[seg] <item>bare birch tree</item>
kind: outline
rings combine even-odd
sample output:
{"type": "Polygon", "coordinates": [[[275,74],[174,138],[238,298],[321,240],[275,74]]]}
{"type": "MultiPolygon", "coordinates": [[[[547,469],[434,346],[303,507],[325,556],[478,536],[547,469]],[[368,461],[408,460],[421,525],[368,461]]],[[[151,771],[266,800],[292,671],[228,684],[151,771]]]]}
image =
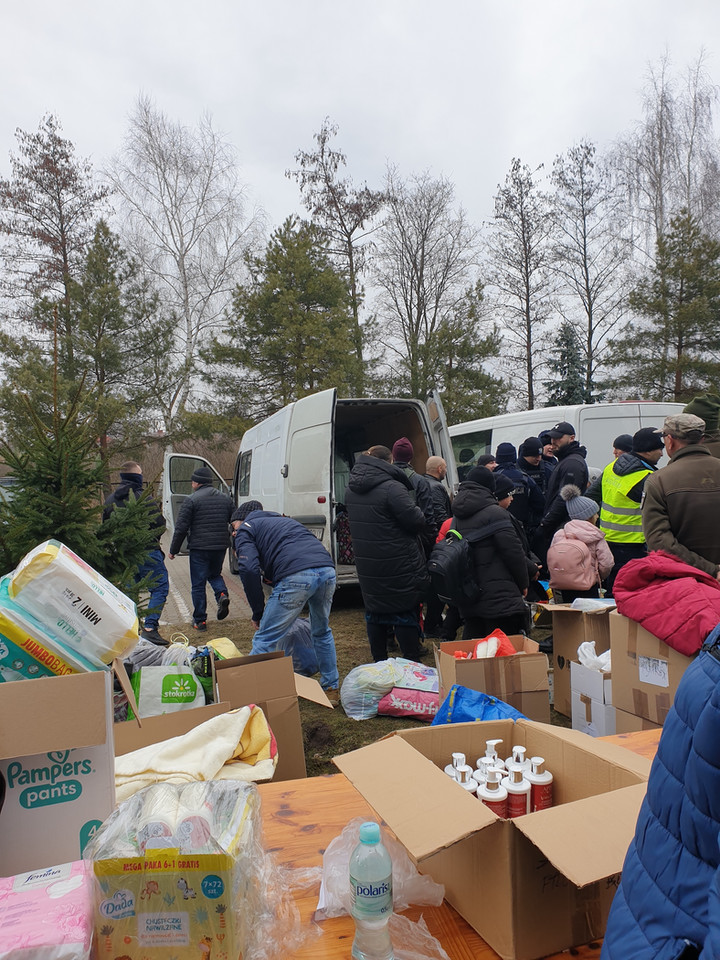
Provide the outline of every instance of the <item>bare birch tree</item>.
{"type": "Polygon", "coordinates": [[[534,409],[537,401],[537,378],[545,364],[544,329],[553,309],[551,263],[552,256],[551,237],[553,222],[548,197],[537,187],[532,170],[515,157],[508,173],[495,198],[495,214],[487,247],[489,273],[487,293],[502,329],[503,352],[509,375],[511,391],[528,409],[534,409]]]}
{"type": "Polygon", "coordinates": [[[243,274],[244,255],[255,239],[260,224],[258,214],[248,217],[232,149],[213,128],[209,116],[204,116],[193,130],[172,121],[144,95],[138,101],[121,151],[108,173],[114,190],[120,199],[125,242],[152,282],[159,298],[162,329],[157,339],[149,332],[147,368],[166,433],[170,435],[190,405],[197,380],[200,351],[220,325],[235,286],[243,274]],[[174,336],[167,338],[168,324],[174,325],[174,336]]]}

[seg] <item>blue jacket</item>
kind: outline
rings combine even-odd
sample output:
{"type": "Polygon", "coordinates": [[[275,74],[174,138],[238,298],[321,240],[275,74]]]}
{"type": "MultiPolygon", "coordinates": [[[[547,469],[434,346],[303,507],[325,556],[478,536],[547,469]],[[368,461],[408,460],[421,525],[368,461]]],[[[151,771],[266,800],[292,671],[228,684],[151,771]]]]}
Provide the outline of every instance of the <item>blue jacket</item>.
{"type": "Polygon", "coordinates": [[[604,960],[674,960],[679,957],[710,959],[720,956],[713,944],[720,943],[720,914],[718,910],[718,885],[720,813],[720,659],[720,625],[713,630],[697,659],[690,664],[682,679],[671,710],[665,722],[635,832],[625,860],[621,882],[611,908],[601,956],[604,960]]]}
{"type": "Polygon", "coordinates": [[[334,566],[331,556],[316,537],[298,521],[271,511],[252,511],[245,519],[235,534],[234,544],[241,577],[248,602],[251,607],[253,620],[260,622],[264,608],[264,599],[261,576],[275,584],[294,573],[307,569],[334,566]]]}

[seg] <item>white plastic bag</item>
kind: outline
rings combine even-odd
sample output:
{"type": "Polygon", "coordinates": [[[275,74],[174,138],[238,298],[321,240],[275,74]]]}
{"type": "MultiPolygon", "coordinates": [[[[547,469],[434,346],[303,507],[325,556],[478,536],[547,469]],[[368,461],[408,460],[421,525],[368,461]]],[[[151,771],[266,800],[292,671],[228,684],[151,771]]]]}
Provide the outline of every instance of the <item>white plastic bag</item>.
{"type": "Polygon", "coordinates": [[[380,700],[395,687],[399,685],[406,667],[411,661],[399,658],[392,658],[376,663],[364,664],[352,669],[345,678],[342,684],[340,693],[342,707],[349,718],[361,720],[376,716],[380,700]]]}
{"type": "MultiPolygon", "coordinates": [[[[350,885],[348,881],[350,856],[359,842],[359,828],[365,819],[358,817],[350,821],[339,836],[334,838],[326,849],[323,858],[323,875],[321,897],[317,913],[318,920],[350,913],[351,899],[350,885]]],[[[437,883],[430,877],[419,873],[402,845],[381,826],[382,842],[391,856],[393,867],[393,908],[395,912],[402,911],[412,904],[438,906],[443,902],[444,886],[437,883]]]]}
{"type": "Polygon", "coordinates": [[[586,641],[579,645],[578,650],[578,657],[580,664],[589,669],[605,673],[611,672],[611,652],[608,650],[599,655],[596,654],[595,647],[595,641],[586,641]]]}

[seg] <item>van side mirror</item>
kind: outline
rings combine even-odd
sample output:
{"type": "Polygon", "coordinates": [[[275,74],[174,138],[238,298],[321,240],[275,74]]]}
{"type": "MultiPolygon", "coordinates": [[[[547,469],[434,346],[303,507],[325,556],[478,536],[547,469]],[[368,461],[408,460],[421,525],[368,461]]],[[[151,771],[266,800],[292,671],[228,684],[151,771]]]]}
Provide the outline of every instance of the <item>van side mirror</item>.
{"type": "Polygon", "coordinates": [[[289,466],[288,464],[284,464],[281,468],[280,473],[281,471],[281,475],[284,479],[288,477],[289,470],[289,466]]]}

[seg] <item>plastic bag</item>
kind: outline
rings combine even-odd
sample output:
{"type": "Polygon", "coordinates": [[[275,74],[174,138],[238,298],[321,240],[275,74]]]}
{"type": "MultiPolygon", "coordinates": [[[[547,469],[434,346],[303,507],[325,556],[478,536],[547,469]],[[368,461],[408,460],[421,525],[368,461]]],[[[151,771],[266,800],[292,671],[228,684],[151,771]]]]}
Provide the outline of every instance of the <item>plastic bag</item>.
{"type": "Polygon", "coordinates": [[[412,662],[397,657],[375,663],[364,664],[352,669],[345,678],[342,684],[340,693],[342,707],[349,718],[361,720],[376,716],[380,700],[396,686],[399,686],[404,674],[405,667],[412,662]]]}
{"type": "Polygon", "coordinates": [[[310,678],[319,672],[319,667],[311,637],[310,621],[306,618],[297,618],[285,635],[278,641],[276,649],[281,650],[288,656],[292,657],[294,672],[310,678]]]}
{"type": "MultiPolygon", "coordinates": [[[[132,674],[131,683],[137,701],[139,717],[144,718],[205,705],[205,691],[189,665],[144,666],[132,674]]],[[[134,719],[134,711],[129,710],[129,718],[134,719]]]]}
{"type": "Polygon", "coordinates": [[[607,650],[599,655],[596,654],[595,645],[595,641],[587,641],[580,644],[578,648],[578,657],[580,664],[590,669],[606,673],[611,672],[611,651],[607,650]]]}
{"type": "Polygon", "coordinates": [[[432,721],[432,725],[451,723],[508,719],[528,719],[524,714],[505,702],[493,696],[455,684],[451,688],[432,721]]]}
{"type": "MultiPolygon", "coordinates": [[[[356,817],[347,824],[340,835],[334,838],[325,850],[323,862],[321,899],[316,916],[318,920],[350,913],[351,901],[350,885],[348,880],[350,856],[359,842],[359,829],[365,818],[356,817]]],[[[407,909],[411,904],[439,906],[444,899],[444,886],[435,882],[431,877],[420,874],[410,859],[405,849],[386,829],[381,826],[382,842],[391,856],[393,867],[393,909],[397,912],[407,909]]]]}

